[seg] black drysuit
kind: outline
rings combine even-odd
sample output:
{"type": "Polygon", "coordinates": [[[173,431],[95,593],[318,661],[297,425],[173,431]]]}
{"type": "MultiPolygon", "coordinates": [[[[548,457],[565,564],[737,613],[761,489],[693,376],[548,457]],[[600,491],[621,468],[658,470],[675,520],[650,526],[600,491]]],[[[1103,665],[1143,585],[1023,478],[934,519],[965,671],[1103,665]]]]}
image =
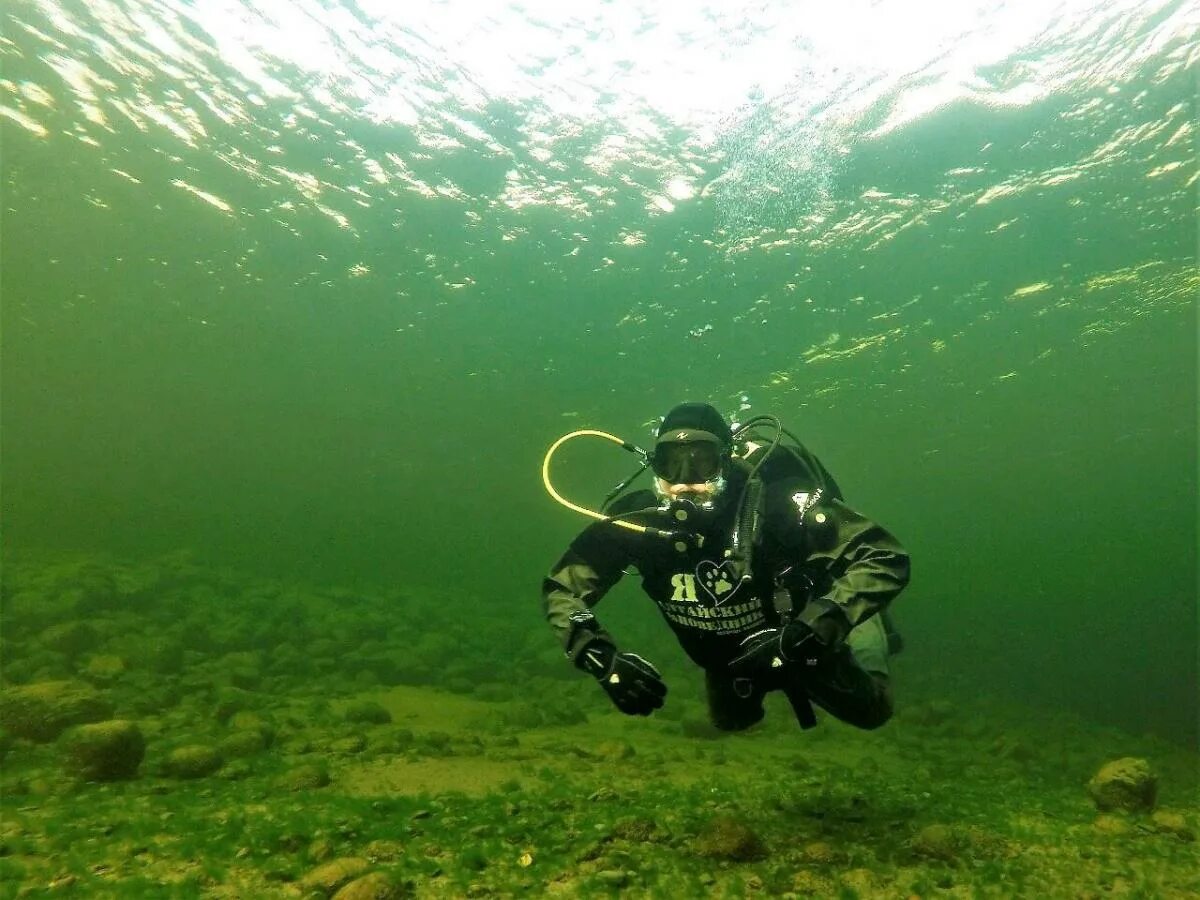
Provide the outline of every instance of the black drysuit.
{"type": "MultiPolygon", "coordinates": [[[[790,615],[812,626],[824,617],[844,617],[843,633],[877,615],[903,589],[909,578],[908,556],[892,535],[836,498],[837,488],[828,477],[792,476],[769,481],[764,491],[763,517],[749,582],[738,581],[724,554],[730,542],[739,494],[748,474],[745,463],[732,466],[722,504],[702,531],[699,545],[680,552],[670,540],[600,521],[588,527],[574,541],[543,582],[544,613],[572,660],[596,634],[575,630],[570,615],[594,607],[632,565],[641,576],[644,592],[653,600],[689,657],[706,671],[711,713],[718,728],[745,728],[762,717],[761,696],[765,690],[783,688],[795,704],[804,693],[837,716],[864,727],[875,727],[891,715],[887,685],[860,669],[844,644],[819,671],[790,672],[769,683],[735,684],[727,668],[747,636],[790,615]]],[[[629,521],[665,530],[671,527],[665,513],[653,511],[625,516],[629,521]]],[[[623,497],[619,509],[635,510],[658,505],[650,490],[623,497]]],[[[617,644],[603,629],[600,636],[617,644]]]]}

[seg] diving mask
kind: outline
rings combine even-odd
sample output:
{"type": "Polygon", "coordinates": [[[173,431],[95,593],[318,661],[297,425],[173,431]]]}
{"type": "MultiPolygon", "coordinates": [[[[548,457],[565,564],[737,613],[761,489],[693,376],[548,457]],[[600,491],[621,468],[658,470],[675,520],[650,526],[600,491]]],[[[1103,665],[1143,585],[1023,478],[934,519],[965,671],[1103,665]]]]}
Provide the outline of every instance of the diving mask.
{"type": "Polygon", "coordinates": [[[726,487],[724,471],[727,455],[726,445],[714,434],[700,430],[683,428],[664,432],[660,437],[649,460],[656,477],[654,485],[656,494],[679,524],[684,524],[688,527],[702,527],[716,508],[719,499],[726,487]]]}
{"type": "Polygon", "coordinates": [[[649,459],[651,467],[657,477],[672,485],[696,485],[714,482],[722,476],[727,453],[725,445],[717,436],[705,431],[690,429],[677,429],[665,433],[659,438],[649,459]]]}

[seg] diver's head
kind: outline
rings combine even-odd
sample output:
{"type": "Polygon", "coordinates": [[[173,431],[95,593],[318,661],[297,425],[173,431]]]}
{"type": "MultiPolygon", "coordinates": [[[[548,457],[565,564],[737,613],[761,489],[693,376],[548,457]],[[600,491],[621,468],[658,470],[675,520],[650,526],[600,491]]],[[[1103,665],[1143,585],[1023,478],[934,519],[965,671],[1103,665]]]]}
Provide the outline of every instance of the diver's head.
{"type": "Polygon", "coordinates": [[[685,403],[672,408],[664,418],[650,460],[655,476],[655,490],[660,498],[669,501],[686,500],[701,506],[714,506],[726,487],[726,473],[732,450],[732,436],[730,426],[713,406],[702,403],[685,403]]]}

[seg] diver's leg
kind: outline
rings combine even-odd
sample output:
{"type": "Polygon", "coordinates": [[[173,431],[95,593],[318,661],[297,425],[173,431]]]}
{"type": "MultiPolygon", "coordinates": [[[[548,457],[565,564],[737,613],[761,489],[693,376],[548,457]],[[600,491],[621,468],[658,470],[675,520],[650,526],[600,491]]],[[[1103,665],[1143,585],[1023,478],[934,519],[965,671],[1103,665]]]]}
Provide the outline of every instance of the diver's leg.
{"type": "Polygon", "coordinates": [[[764,717],[763,692],[754,686],[748,678],[732,678],[728,675],[706,670],[705,677],[710,720],[714,727],[723,731],[741,731],[759,722],[764,717]]]}
{"type": "Polygon", "coordinates": [[[894,711],[887,654],[887,635],[877,616],[852,629],[845,644],[818,665],[807,670],[804,679],[805,688],[810,699],[837,718],[863,729],[878,728],[889,720],[894,711]]]}

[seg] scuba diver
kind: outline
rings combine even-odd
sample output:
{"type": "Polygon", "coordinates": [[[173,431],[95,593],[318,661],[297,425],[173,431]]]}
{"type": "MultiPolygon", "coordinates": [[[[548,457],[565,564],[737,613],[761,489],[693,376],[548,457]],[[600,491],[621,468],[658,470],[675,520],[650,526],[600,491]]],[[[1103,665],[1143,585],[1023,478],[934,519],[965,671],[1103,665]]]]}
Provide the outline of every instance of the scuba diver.
{"type": "Polygon", "coordinates": [[[762,720],[764,694],[782,690],[804,729],[815,725],[814,703],[842,721],[869,730],[883,725],[893,714],[888,659],[899,641],[882,612],[909,581],[909,556],[891,534],[846,505],[832,476],[774,416],[757,416],[734,430],[712,405],[686,402],[671,409],[661,422],[653,449],[647,452],[604,432],[586,431],[564,436],[550,448],[542,465],[545,487],[557,501],[599,520],[581,532],[542,582],[543,612],[571,662],[595,678],[621,712],[645,716],[662,707],[668,689],[656,667],[635,653],[624,651],[592,610],[628,569],[633,568],[688,657],[704,670],[711,723],[722,731],[741,731],[762,720]],[[613,491],[599,512],[577,506],[556,493],[549,479],[550,458],[564,441],[585,434],[605,437],[642,456],[642,468],[613,491]],[[653,488],[621,494],[646,467],[653,471],[653,488]]]}

